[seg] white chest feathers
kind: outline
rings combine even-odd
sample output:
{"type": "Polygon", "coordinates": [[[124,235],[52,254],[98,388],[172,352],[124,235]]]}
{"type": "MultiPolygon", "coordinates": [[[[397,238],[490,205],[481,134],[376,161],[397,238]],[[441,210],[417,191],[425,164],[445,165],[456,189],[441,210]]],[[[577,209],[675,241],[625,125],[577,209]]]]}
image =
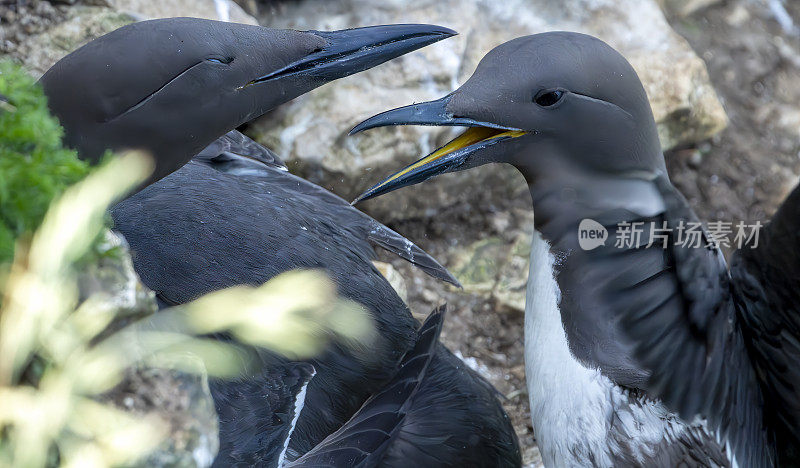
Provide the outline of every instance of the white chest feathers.
{"type": "Polygon", "coordinates": [[[588,466],[611,467],[619,457],[645,463],[664,445],[676,440],[686,430],[686,426],[666,411],[661,404],[632,398],[595,368],[586,367],[571,354],[559,311],[560,291],[554,276],[554,258],[547,242],[535,231],[532,244],[530,272],[527,288],[525,320],[525,365],[533,428],[545,465],[549,467],[571,466],[588,466]]]}
{"type": "Polygon", "coordinates": [[[559,310],[560,292],[553,274],[554,257],[551,253],[547,242],[542,239],[539,233],[535,231],[532,244],[530,272],[527,288],[525,323],[525,367],[533,428],[545,466],[567,466],[584,465],[592,459],[599,466],[611,466],[612,462],[607,444],[607,424],[612,412],[609,395],[611,383],[596,370],[585,367],[573,357],[569,349],[559,310]]]}

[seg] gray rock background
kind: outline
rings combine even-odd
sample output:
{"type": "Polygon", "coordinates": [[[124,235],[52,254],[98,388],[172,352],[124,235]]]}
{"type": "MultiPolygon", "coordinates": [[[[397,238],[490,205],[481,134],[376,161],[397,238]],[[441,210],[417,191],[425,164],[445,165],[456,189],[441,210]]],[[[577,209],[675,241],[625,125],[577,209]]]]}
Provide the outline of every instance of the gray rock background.
{"type": "MultiPolygon", "coordinates": [[[[238,4],[223,0],[73,0],[69,1],[21,0],[0,4],[0,55],[18,58],[35,74],[40,74],[62,56],[87,41],[128,22],[162,16],[197,16],[301,29],[335,29],[379,23],[424,22],[441,24],[458,30],[460,35],[356,76],[333,83],[301,97],[249,125],[245,131],[286,158],[291,170],[349,199],[395,169],[427,153],[454,136],[455,130],[431,128],[377,129],[351,138],[345,133],[360,120],[388,108],[440,97],[464,82],[487,50],[516,36],[561,28],[595,34],[623,52],[638,71],[651,99],[672,179],[704,220],[764,221],[798,180],[800,166],[800,3],[789,0],[510,0],[502,2],[486,0],[381,0],[238,0],[238,4]]],[[[487,376],[507,397],[505,403],[520,437],[527,466],[540,464],[529,419],[522,358],[522,317],[532,213],[523,179],[510,168],[497,166],[448,176],[365,203],[361,208],[421,245],[448,266],[465,283],[462,291],[435,282],[399,260],[385,256],[380,267],[409,302],[416,315],[424,316],[436,305],[448,301],[451,309],[444,335],[445,342],[472,367],[487,376]]],[[[177,381],[169,376],[132,377],[141,389],[158,392],[159,382],[177,381]]],[[[176,389],[173,396],[159,400],[179,410],[187,399],[176,389]]],[[[189,416],[185,421],[202,421],[205,416],[189,416]]],[[[192,389],[202,389],[202,382],[194,382],[192,389]]]]}
{"type": "Polygon", "coordinates": [[[65,0],[55,1],[31,0],[0,3],[0,57],[7,55],[22,61],[34,75],[39,76],[63,56],[91,40],[131,22],[162,17],[187,16],[214,19],[224,19],[240,23],[255,24],[256,20],[241,9],[236,3],[225,0],[65,0]]]}

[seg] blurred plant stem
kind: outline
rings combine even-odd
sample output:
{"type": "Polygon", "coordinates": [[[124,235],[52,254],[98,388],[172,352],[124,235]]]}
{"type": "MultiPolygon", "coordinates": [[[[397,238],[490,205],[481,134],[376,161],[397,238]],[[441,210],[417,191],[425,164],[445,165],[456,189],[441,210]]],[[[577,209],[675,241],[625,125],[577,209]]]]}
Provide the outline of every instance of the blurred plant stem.
{"type": "Polygon", "coordinates": [[[332,339],[365,349],[375,331],[369,315],[356,303],[339,298],[334,284],[320,271],[287,272],[256,288],[241,286],[217,291],[188,304],[166,310],[118,330],[109,332],[117,314],[117,307],[107,292],[100,291],[81,301],[78,285],[78,269],[105,229],[104,217],[108,207],[147,177],[153,165],[143,154],[133,153],[111,159],[65,193],[50,206],[38,230],[31,236],[18,240],[13,264],[5,275],[0,320],[0,465],[26,467],[62,466],[91,467],[126,465],[144,456],[163,440],[167,428],[155,416],[137,417],[96,400],[121,382],[126,370],[135,365],[163,366],[218,376],[235,376],[247,362],[243,344],[197,337],[225,332],[246,344],[264,347],[290,358],[307,358],[321,351],[332,339]]]}

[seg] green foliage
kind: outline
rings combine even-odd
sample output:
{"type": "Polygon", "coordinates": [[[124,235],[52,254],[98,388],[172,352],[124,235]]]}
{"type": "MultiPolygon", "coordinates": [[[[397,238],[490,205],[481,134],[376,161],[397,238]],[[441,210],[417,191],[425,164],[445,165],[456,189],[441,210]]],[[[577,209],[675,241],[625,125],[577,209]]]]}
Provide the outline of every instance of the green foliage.
{"type": "Polygon", "coordinates": [[[63,131],[56,119],[50,115],[42,89],[21,67],[9,61],[0,61],[0,136],[0,264],[11,262],[13,256],[15,240],[22,235],[30,234],[39,226],[50,203],[70,185],[82,179],[89,171],[88,164],[78,159],[76,153],[62,146],[61,139],[63,131]]]}

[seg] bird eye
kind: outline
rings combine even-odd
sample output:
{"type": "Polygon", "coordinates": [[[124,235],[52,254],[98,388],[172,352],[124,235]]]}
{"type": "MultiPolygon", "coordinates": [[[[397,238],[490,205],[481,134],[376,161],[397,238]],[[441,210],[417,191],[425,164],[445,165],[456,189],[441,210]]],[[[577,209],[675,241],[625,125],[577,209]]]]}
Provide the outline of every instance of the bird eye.
{"type": "Polygon", "coordinates": [[[564,95],[564,91],[555,89],[557,90],[551,90],[539,91],[534,98],[534,102],[543,107],[549,107],[554,105],[560,101],[564,95]]]}
{"type": "Polygon", "coordinates": [[[228,64],[232,62],[234,58],[230,57],[224,58],[218,58],[214,57],[212,58],[208,58],[207,61],[209,62],[223,64],[228,64]]]}

